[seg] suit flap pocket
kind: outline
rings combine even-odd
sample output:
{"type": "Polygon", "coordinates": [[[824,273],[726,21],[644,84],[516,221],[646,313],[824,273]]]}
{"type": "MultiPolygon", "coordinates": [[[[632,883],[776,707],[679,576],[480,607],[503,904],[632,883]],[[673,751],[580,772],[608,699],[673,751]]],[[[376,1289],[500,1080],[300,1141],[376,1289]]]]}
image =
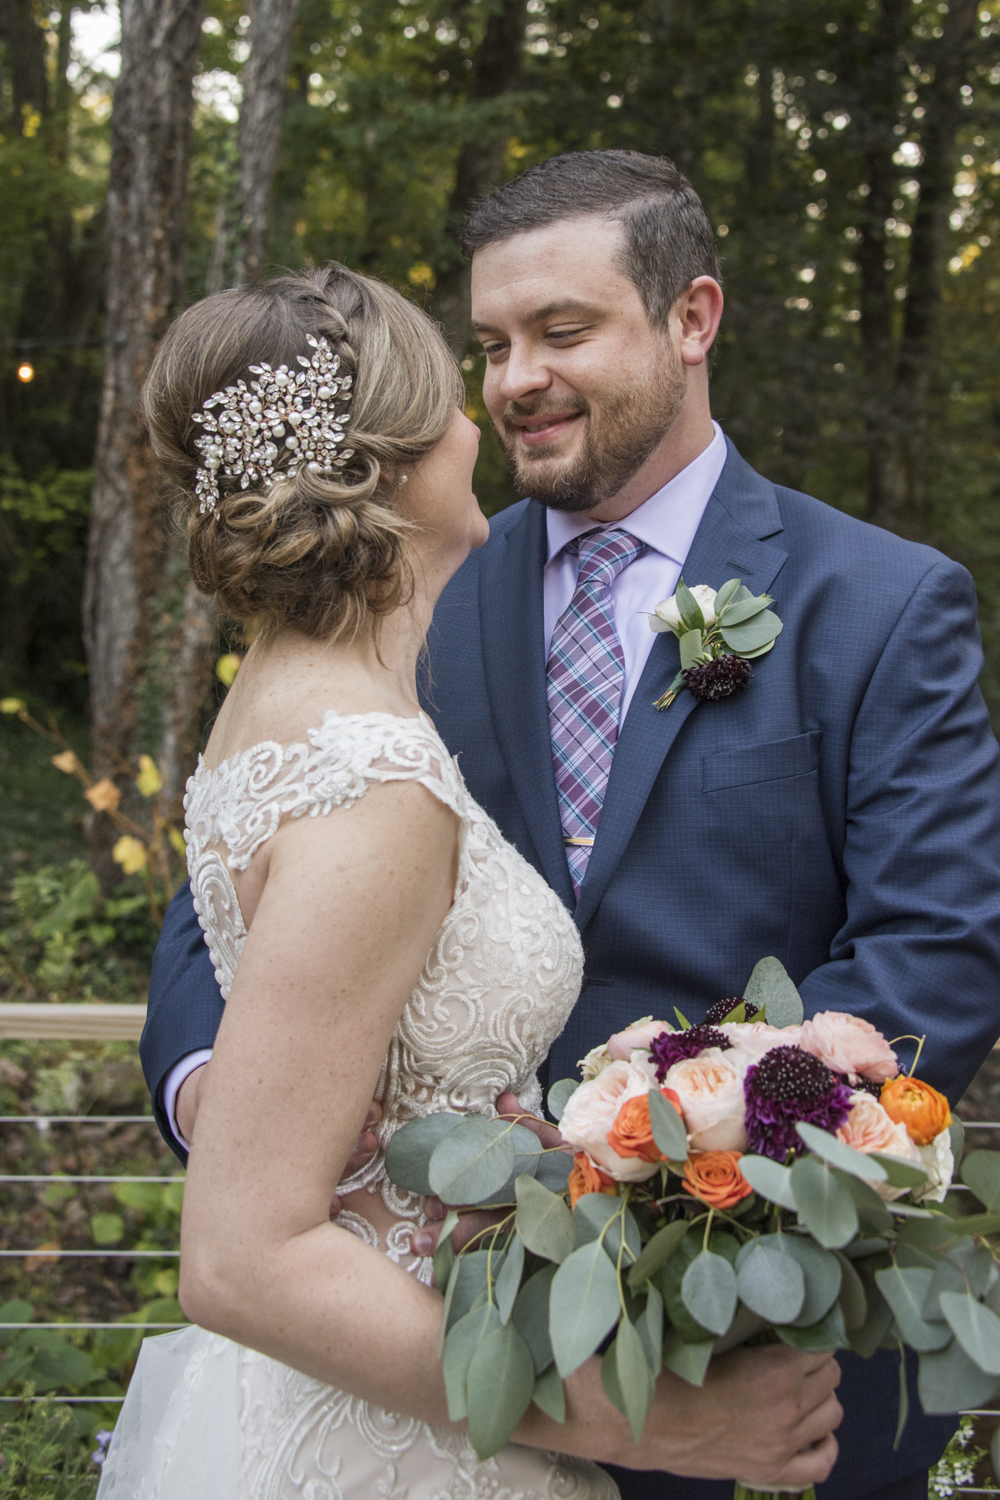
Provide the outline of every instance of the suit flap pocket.
{"type": "Polygon", "coordinates": [[[703,791],[707,792],[782,779],[805,774],[817,768],[821,731],[814,731],[777,741],[751,745],[741,749],[719,752],[703,758],[703,791]]]}

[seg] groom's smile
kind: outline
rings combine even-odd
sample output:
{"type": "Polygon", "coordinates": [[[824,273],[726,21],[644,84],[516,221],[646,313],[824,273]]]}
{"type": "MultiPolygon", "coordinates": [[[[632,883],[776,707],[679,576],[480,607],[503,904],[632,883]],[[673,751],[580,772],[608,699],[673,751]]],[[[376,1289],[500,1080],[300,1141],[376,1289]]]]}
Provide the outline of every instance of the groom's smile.
{"type": "Polygon", "coordinates": [[[472,270],[473,328],[485,351],[484,400],[523,492],[555,509],[609,519],[630,513],[711,442],[705,359],[722,306],[717,282],[701,277],[677,299],[666,326],[653,328],[637,286],[625,269],[623,226],[595,214],[509,236],[475,251],[472,270]],[[701,301],[712,307],[699,309],[692,319],[690,304],[701,301]]]}

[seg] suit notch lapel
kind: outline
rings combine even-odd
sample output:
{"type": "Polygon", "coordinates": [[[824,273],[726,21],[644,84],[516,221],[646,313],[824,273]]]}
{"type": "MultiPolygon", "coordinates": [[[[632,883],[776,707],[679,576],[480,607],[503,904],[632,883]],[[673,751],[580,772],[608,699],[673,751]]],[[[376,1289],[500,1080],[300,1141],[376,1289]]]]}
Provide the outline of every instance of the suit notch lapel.
{"type": "Polygon", "coordinates": [[[489,547],[484,554],[480,576],[480,613],[484,667],[493,723],[507,770],[547,881],[571,909],[574,897],[563,843],[553,769],[545,676],[543,582],[546,532],[544,508],[532,502],[498,547],[489,547]]]}

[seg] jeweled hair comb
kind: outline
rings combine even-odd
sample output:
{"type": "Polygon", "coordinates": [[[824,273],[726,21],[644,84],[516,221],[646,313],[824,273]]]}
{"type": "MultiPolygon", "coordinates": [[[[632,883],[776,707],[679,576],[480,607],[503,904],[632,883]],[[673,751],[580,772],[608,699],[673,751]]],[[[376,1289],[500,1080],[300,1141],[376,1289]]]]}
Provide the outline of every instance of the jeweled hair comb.
{"type": "Polygon", "coordinates": [[[268,485],[278,474],[278,460],[288,456],[281,473],[292,477],[303,467],[314,473],[328,475],[343,467],[355,450],[342,447],[348,422],[353,380],[351,374],[339,375],[341,359],[333,354],[326,339],[309,336],[307,341],[315,351],[311,358],[297,355],[298,371],[282,364],[276,371],[264,363],[248,367],[258,378],[248,384],[241,380],[204,400],[201,412],[191,415],[207,432],[194,443],[204,454],[194,482],[200,513],[214,512],[221,496],[219,474],[239,479],[242,490],[253,484],[268,485]]]}

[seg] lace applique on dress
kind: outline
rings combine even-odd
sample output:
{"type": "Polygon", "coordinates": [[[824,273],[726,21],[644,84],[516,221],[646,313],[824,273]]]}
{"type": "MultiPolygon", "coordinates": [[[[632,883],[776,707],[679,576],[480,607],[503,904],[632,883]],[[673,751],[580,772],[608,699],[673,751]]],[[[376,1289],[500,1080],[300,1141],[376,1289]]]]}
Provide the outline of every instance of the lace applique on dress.
{"type": "MultiPolygon", "coordinates": [[[[228,995],[246,935],[230,871],[245,869],[254,852],[290,817],[324,816],[351,808],[373,782],[415,779],[457,813],[462,825],[456,894],[393,1036],[378,1084],[380,1149],[367,1168],[337,1188],[346,1205],[338,1223],[429,1283],[432,1263],[411,1256],[409,1238],[423,1219],[423,1199],[388,1182],[383,1155],[394,1131],[407,1120],[445,1110],[493,1114],[496,1095],[510,1090],[530,1109],[540,1102],[536,1073],[577,1000],[582,972],[582,947],[573,921],[561,902],[468,794],[455,764],[429,721],[378,714],[342,717],[331,711],[303,745],[261,744],[210,771],[202,763],[189,783],[186,801],[192,891],[224,995],[228,995]]],[[[463,1432],[391,1414],[258,1354],[221,1341],[232,1354],[224,1377],[214,1342],[212,1386],[225,1379],[239,1395],[240,1480],[223,1482],[224,1465],[215,1469],[215,1488],[183,1489],[184,1500],[564,1500],[613,1500],[618,1491],[607,1475],[591,1464],[512,1445],[480,1464],[463,1432]]],[[[179,1500],[181,1489],[116,1489],[113,1475],[138,1473],[133,1445],[112,1443],[98,1500],[134,1500],[139,1494],[179,1500]]],[[[199,1441],[198,1403],[206,1400],[203,1375],[194,1394],[177,1398],[170,1409],[189,1441],[199,1441]]],[[[202,1330],[187,1330],[155,1341],[189,1374],[202,1330]]],[[[141,1360],[126,1405],[141,1401],[141,1360]]]]}

